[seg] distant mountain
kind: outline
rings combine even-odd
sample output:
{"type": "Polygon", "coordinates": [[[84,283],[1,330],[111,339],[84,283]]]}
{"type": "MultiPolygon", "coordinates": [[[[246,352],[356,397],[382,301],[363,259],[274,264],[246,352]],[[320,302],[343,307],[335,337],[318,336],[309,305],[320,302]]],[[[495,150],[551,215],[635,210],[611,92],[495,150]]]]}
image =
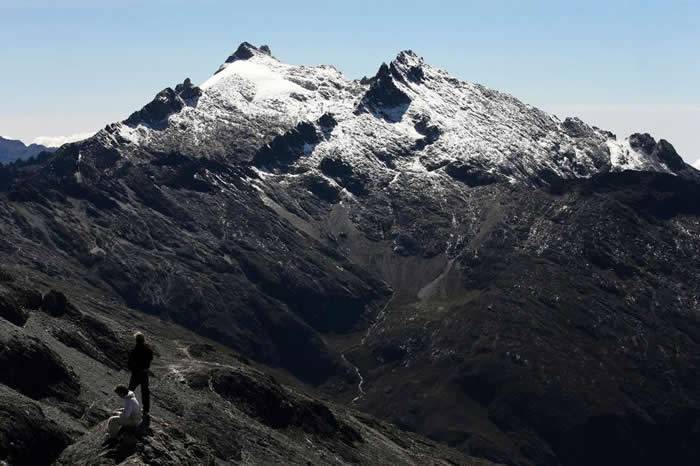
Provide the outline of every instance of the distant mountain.
{"type": "Polygon", "coordinates": [[[54,152],[57,148],[51,148],[38,144],[25,145],[22,141],[18,140],[7,139],[0,136],[0,163],[6,163],[18,160],[23,160],[31,157],[43,152],[54,152]]]}
{"type": "MultiPolygon", "coordinates": [[[[84,391],[79,400],[88,407],[98,396],[90,393],[106,369],[88,361],[118,359],[100,352],[133,321],[158,334],[164,355],[156,374],[164,380],[156,406],[162,418],[205,441],[226,446],[232,437],[241,442],[239,456],[249,463],[278,463],[279,435],[262,444],[256,433],[212,426],[213,414],[226,426],[249,412],[285,433],[284,444],[307,456],[309,445],[328,447],[312,463],[431,464],[429,458],[406,457],[391,443],[380,448],[387,456],[373,463],[364,448],[379,446],[375,429],[362,434],[364,443],[340,434],[343,425],[295,397],[278,395],[278,386],[238,372],[240,363],[217,361],[220,351],[205,352],[211,361],[178,343],[178,324],[253,361],[255,367],[316,396],[361,409],[465,453],[508,465],[700,464],[700,287],[700,172],[684,162],[670,143],[642,133],[623,138],[574,118],[559,119],[503,93],[455,78],[408,51],[402,52],[368,79],[348,80],[333,66],[297,66],[278,61],[267,48],[244,43],[199,87],[188,80],[164,90],[131,116],[33,163],[0,166],[0,261],[6,269],[0,279],[32,282],[31,289],[61,288],[84,314],[100,316],[99,326],[78,313],[59,322],[36,314],[13,332],[42,339],[74,365],[84,391]],[[287,400],[302,408],[285,409],[287,400]]],[[[63,454],[67,465],[91,455],[97,438],[89,434],[63,454]]],[[[95,418],[67,410],[62,422],[71,416],[90,429],[95,418]]],[[[6,311],[17,323],[23,320],[19,304],[6,311]]],[[[30,295],[17,285],[13,303],[30,295]]],[[[232,453],[218,450],[211,454],[226,462],[232,453]]],[[[344,410],[336,417],[342,421],[358,415],[344,410]]],[[[411,454],[430,454],[410,445],[411,454]]],[[[19,383],[9,375],[3,384],[19,383]]]]}
{"type": "Polygon", "coordinates": [[[43,145],[50,148],[57,148],[65,144],[70,143],[78,142],[86,139],[95,134],[93,130],[92,132],[84,132],[71,134],[64,136],[40,136],[35,138],[34,141],[38,144],[43,145]]]}

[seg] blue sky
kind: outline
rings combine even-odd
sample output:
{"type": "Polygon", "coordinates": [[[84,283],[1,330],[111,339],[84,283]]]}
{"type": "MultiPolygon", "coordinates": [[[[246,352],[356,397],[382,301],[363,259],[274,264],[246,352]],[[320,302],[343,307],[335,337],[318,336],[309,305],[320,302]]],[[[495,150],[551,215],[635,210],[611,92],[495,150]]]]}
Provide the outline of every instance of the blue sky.
{"type": "Polygon", "coordinates": [[[458,77],[509,92],[524,101],[560,115],[576,114],[593,123],[625,135],[639,129],[670,140],[690,162],[700,158],[700,144],[694,134],[700,122],[700,1],[413,1],[212,1],[171,1],[0,0],[0,60],[2,64],[0,133],[30,141],[39,136],[60,136],[94,130],[124,117],[150,100],[156,92],[189,76],[197,83],[207,78],[236,46],[244,40],[257,44],[269,44],[275,56],[289,63],[334,64],[350,78],[373,74],[381,62],[391,60],[399,50],[411,48],[432,64],[448,70],[458,77]]]}

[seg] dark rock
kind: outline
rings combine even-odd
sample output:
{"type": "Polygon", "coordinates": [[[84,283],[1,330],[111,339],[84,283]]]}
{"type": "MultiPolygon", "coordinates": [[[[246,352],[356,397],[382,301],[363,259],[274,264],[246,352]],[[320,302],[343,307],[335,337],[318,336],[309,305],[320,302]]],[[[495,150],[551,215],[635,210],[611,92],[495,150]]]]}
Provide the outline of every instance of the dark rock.
{"type": "Polygon", "coordinates": [[[479,167],[459,162],[451,162],[444,166],[444,171],[453,178],[469,186],[482,186],[497,183],[500,181],[498,176],[492,174],[479,167]]]}
{"type": "Polygon", "coordinates": [[[171,88],[166,88],[158,93],[152,101],[140,110],[130,115],[125,121],[125,123],[135,126],[141,123],[144,123],[152,126],[156,126],[163,122],[168,116],[181,110],[185,106],[177,97],[175,91],[171,88]]]}
{"type": "Polygon", "coordinates": [[[420,254],[422,250],[421,246],[417,240],[410,235],[405,233],[400,233],[402,234],[397,234],[394,238],[394,244],[393,251],[398,254],[402,256],[412,256],[420,254]]]}
{"type": "Polygon", "coordinates": [[[67,298],[61,291],[51,290],[42,297],[41,309],[54,317],[61,317],[67,314],[72,314],[74,315],[78,313],[77,309],[70,303],[67,298]]]}
{"type": "Polygon", "coordinates": [[[410,97],[395,84],[394,79],[397,74],[396,70],[392,68],[384,63],[371,81],[370,87],[361,100],[356,110],[357,113],[364,112],[370,112],[376,116],[392,122],[400,121],[411,101],[410,97]]]}
{"type": "Polygon", "coordinates": [[[110,366],[119,368],[126,369],[131,340],[128,336],[118,334],[102,320],[88,314],[83,314],[81,318],[78,322],[78,325],[89,338],[91,343],[94,348],[98,348],[101,353],[104,354],[108,361],[110,366]]]}
{"type": "Polygon", "coordinates": [[[325,158],[319,163],[319,168],[323,173],[336,181],[350,192],[356,195],[363,195],[368,192],[367,188],[368,180],[364,174],[357,173],[351,165],[342,159],[329,158],[325,158]]]}
{"type": "Polygon", "coordinates": [[[594,133],[594,129],[576,117],[567,117],[562,124],[562,126],[568,135],[578,138],[591,137],[594,133]]]}
{"type": "Polygon", "coordinates": [[[178,112],[187,105],[195,105],[197,99],[201,94],[201,89],[192,85],[191,81],[188,77],[182,84],[178,84],[174,90],[169,87],[159,92],[151,102],[147,104],[140,110],[131,114],[124,122],[129,125],[135,126],[139,124],[145,124],[154,128],[161,128],[168,116],[178,112]]]}
{"type": "Polygon", "coordinates": [[[642,150],[645,154],[651,154],[654,149],[656,145],[656,141],[652,136],[647,133],[635,133],[629,136],[629,142],[630,146],[634,149],[638,149],[642,150]]]}
{"type": "Polygon", "coordinates": [[[310,192],[322,199],[330,203],[336,203],[340,200],[341,190],[336,185],[332,184],[326,179],[320,176],[309,175],[306,179],[306,184],[310,192]]]}
{"type": "Polygon", "coordinates": [[[269,145],[259,150],[255,155],[253,159],[253,164],[260,167],[274,168],[286,166],[312,151],[314,146],[320,141],[320,139],[313,124],[306,122],[300,122],[296,127],[280,136],[275,137],[269,145]]]}
{"type": "Polygon", "coordinates": [[[196,99],[201,96],[202,92],[200,88],[193,85],[190,78],[186,78],[182,84],[178,84],[175,88],[175,92],[178,96],[187,101],[191,101],[196,99]]]}
{"type": "Polygon", "coordinates": [[[421,118],[415,123],[414,127],[418,133],[425,137],[415,142],[414,150],[421,150],[431,144],[435,143],[439,138],[442,132],[436,125],[432,125],[429,118],[421,118]]]}
{"type": "Polygon", "coordinates": [[[629,136],[629,143],[632,148],[640,150],[646,155],[650,155],[666,165],[670,170],[674,171],[682,170],[686,165],[682,158],[676,151],[674,147],[667,141],[662,139],[657,143],[654,138],[647,133],[642,134],[636,133],[629,136]]]}
{"type": "Polygon", "coordinates": [[[14,277],[11,273],[6,270],[2,269],[0,269],[0,282],[6,282],[4,283],[12,282],[14,281],[14,277]]]}
{"type": "MultiPolygon", "coordinates": [[[[671,455],[675,464],[694,464],[698,454],[690,421],[698,406],[697,390],[685,374],[696,370],[700,348],[694,342],[699,329],[692,315],[694,290],[687,294],[683,284],[696,282],[700,270],[690,257],[697,257],[697,246],[690,240],[697,230],[699,184],[686,178],[661,173],[627,172],[600,174],[585,180],[563,182],[557,195],[530,189],[507,190],[496,184],[467,191],[476,203],[489,206],[478,222],[470,244],[443,278],[434,297],[399,302],[416,288],[408,287],[387,309],[360,351],[354,352],[352,360],[360,365],[369,389],[362,403],[372,412],[459,447],[463,451],[514,464],[621,464],[630,459],[636,464],[652,465],[665,462],[664,455],[671,455]],[[650,348],[644,356],[644,343],[631,343],[653,332],[657,345],[674,345],[679,334],[693,335],[678,352],[650,348]],[[669,393],[694,393],[692,402],[681,401],[667,413],[669,393]],[[671,233],[678,221],[692,233],[683,240],[671,233]],[[504,434],[486,434],[487,430],[470,426],[485,421],[504,434]],[[410,370],[403,363],[397,347],[410,353],[410,370]],[[658,376],[660,366],[674,374],[673,382],[658,376]],[[488,409],[488,417],[478,414],[480,409],[488,409]],[[578,371],[567,371],[575,362],[578,371]],[[447,398],[462,400],[443,404],[447,398]],[[445,380],[446,373],[459,375],[445,380]],[[421,338],[431,342],[421,347],[421,338]],[[391,396],[382,395],[391,386],[391,396]]],[[[426,209],[411,217],[413,223],[430,211],[426,209]]]]}
{"type": "Polygon", "coordinates": [[[207,446],[189,435],[180,427],[164,420],[153,418],[150,424],[143,424],[136,428],[123,429],[115,439],[106,442],[106,423],[102,423],[62,452],[55,464],[59,466],[86,466],[95,464],[95,460],[99,458],[101,464],[123,464],[126,460],[130,464],[196,465],[217,465],[215,454],[207,446]]]}
{"type": "Polygon", "coordinates": [[[13,295],[20,305],[27,309],[34,310],[40,310],[43,300],[42,294],[38,290],[26,288],[19,286],[11,286],[12,292],[13,295]]]}
{"type": "Polygon", "coordinates": [[[671,170],[675,171],[683,169],[686,165],[681,157],[670,143],[664,139],[661,139],[654,148],[652,154],[659,158],[671,170]]]}
{"type": "Polygon", "coordinates": [[[126,364],[116,362],[107,357],[103,353],[90,338],[85,336],[82,332],[77,329],[66,329],[59,327],[53,327],[50,331],[51,335],[63,344],[79,351],[93,359],[102,363],[114,369],[122,369],[126,364]]]}
{"type": "Polygon", "coordinates": [[[64,429],[51,420],[47,419],[40,405],[12,390],[0,385],[0,463],[16,466],[31,466],[51,464],[70,443],[71,439],[64,429]]]}
{"type": "Polygon", "coordinates": [[[29,315],[21,306],[17,300],[13,296],[6,294],[2,294],[0,297],[0,317],[1,317],[17,326],[23,326],[28,319],[29,315]]]}
{"type": "Polygon", "coordinates": [[[318,123],[321,128],[325,131],[332,130],[337,124],[335,117],[330,113],[324,113],[319,119],[318,123]]]}
{"type": "Polygon", "coordinates": [[[235,52],[226,59],[225,63],[230,63],[237,60],[246,60],[253,57],[257,53],[262,53],[267,55],[271,55],[271,51],[268,46],[264,45],[259,48],[247,42],[242,42],[239,46],[235,52]]]}
{"type": "Polygon", "coordinates": [[[64,401],[75,401],[80,392],[80,386],[74,372],[66,366],[58,355],[41,341],[33,337],[15,335],[7,339],[3,338],[0,350],[0,364],[3,369],[0,373],[0,382],[17,390],[25,395],[35,399],[39,399],[51,397],[64,401]]]}

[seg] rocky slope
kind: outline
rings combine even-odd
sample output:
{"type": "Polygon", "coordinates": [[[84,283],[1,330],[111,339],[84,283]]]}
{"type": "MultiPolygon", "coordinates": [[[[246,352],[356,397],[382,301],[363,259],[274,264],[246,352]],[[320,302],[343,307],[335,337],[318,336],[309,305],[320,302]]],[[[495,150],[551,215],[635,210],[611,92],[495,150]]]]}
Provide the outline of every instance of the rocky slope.
{"type": "Polygon", "coordinates": [[[232,464],[449,464],[486,465],[491,463],[462,456],[459,452],[403,431],[362,413],[314,398],[284,386],[236,353],[168,322],[142,315],[114,303],[94,289],[72,287],[78,300],[74,302],[54,290],[43,294],[29,283],[4,269],[0,289],[0,359],[3,369],[0,378],[0,460],[10,465],[147,464],[171,465],[232,464]],[[113,386],[129,379],[125,367],[130,335],[136,328],[148,333],[156,352],[152,382],[154,402],[152,422],[124,433],[113,443],[106,442],[106,419],[121,402],[112,394],[113,386]]]}
{"type": "MultiPolygon", "coordinates": [[[[0,254],[10,273],[71,291],[115,300],[101,315],[150,320],[130,309],[156,315],[229,347],[311,395],[353,405],[476,456],[510,464],[696,464],[698,456],[700,394],[693,376],[700,360],[699,336],[700,265],[700,173],[684,163],[669,142],[638,133],[623,139],[572,118],[561,121],[507,95],[456,79],[405,51],[371,77],[352,82],[331,66],[291,66],[275,59],[268,48],[243,43],[207,82],[195,87],[189,80],[160,92],[150,104],[85,141],[69,145],[37,161],[0,167],[0,254]]],[[[265,379],[253,374],[241,385],[239,373],[205,365],[206,373],[180,374],[189,400],[212,393],[251,416],[263,415],[238,397],[265,379]]],[[[226,455],[180,440],[182,427],[165,417],[153,426],[158,435],[136,447],[142,459],[176,441],[184,462],[192,455],[226,455]]],[[[108,367],[118,367],[120,356],[103,352],[115,339],[83,340],[66,328],[53,337],[108,367]]],[[[78,462],[96,441],[89,435],[62,457],[64,462],[78,462]]],[[[296,457],[280,444],[271,444],[266,453],[251,452],[270,461],[276,449],[296,457]]],[[[22,322],[25,311],[6,310],[8,322],[22,322]]],[[[166,409],[196,425],[175,403],[166,409]]],[[[153,333],[172,334],[175,327],[153,327],[153,333]]],[[[187,355],[163,341],[168,354],[187,355]]],[[[381,458],[369,450],[360,462],[381,458]]],[[[421,464],[415,455],[399,460],[421,464]]]]}

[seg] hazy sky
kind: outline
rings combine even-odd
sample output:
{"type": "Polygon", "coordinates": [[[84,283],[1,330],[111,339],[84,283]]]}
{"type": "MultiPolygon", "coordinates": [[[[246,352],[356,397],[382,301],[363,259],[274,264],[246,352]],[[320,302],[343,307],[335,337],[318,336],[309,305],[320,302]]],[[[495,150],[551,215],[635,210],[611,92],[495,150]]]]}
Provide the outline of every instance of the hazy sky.
{"type": "Polygon", "coordinates": [[[696,135],[700,123],[700,1],[424,1],[224,1],[202,0],[194,1],[0,0],[0,62],[3,66],[0,81],[0,134],[30,141],[40,136],[63,136],[95,130],[124,117],[150,100],[157,91],[190,77],[197,83],[206,79],[241,41],[270,45],[275,56],[290,63],[333,64],[351,78],[374,74],[382,61],[390,61],[400,49],[413,49],[431,64],[448,70],[458,77],[508,92],[524,101],[560,115],[578,115],[589,122],[626,136],[631,131],[645,131],[670,140],[689,162],[700,158],[700,139],[696,135]]]}

